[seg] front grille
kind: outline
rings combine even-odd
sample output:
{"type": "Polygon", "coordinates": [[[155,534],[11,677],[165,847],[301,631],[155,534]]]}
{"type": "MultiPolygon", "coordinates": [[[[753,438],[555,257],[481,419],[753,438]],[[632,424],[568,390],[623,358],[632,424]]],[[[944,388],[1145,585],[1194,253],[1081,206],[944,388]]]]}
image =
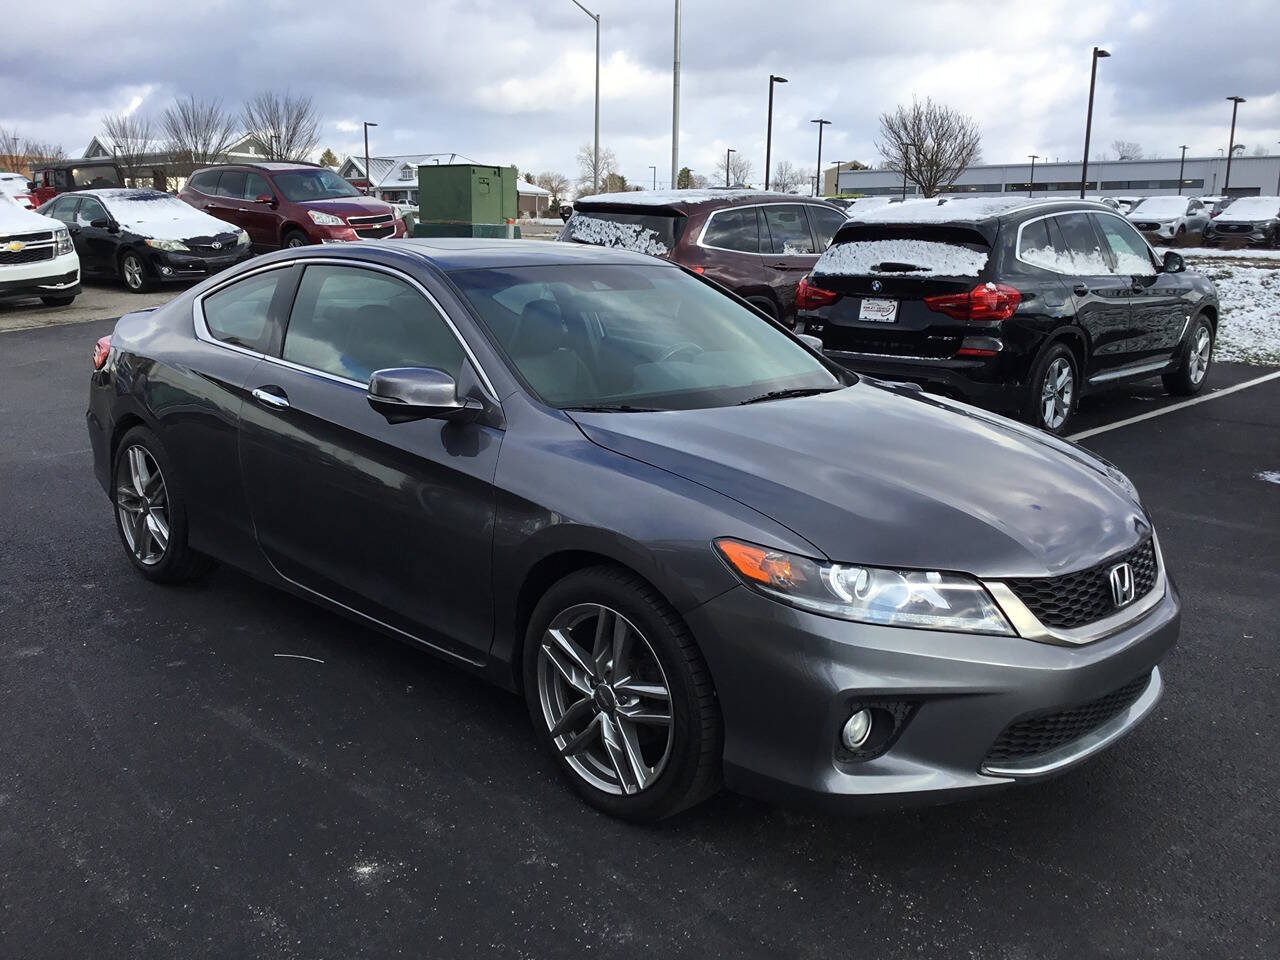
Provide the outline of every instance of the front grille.
{"type": "Polygon", "coordinates": [[[394,232],[394,226],[388,224],[387,226],[368,228],[364,227],[357,228],[355,232],[361,239],[379,239],[391,236],[394,232]]]}
{"type": "Polygon", "coordinates": [[[1121,562],[1128,562],[1133,568],[1135,589],[1134,600],[1142,599],[1155,585],[1157,574],[1157,564],[1153,542],[1149,538],[1131,550],[1088,569],[1055,577],[1037,578],[1013,578],[1005,581],[1008,586],[1045,627],[1071,629],[1092,623],[1116,611],[1109,578],[1110,570],[1121,562]]]}
{"type": "Polygon", "coordinates": [[[1140,697],[1150,682],[1150,674],[1144,674],[1114,691],[1096,699],[1061,711],[1032,715],[1017,721],[1005,729],[987,754],[985,765],[993,766],[1036,757],[1077,740],[1107,723],[1129,707],[1140,697]]]}
{"type": "Polygon", "coordinates": [[[828,323],[822,337],[825,350],[843,351],[888,356],[935,358],[941,359],[953,356],[960,345],[960,336],[927,335],[919,333],[890,333],[878,330],[844,327],[828,323]]]}
{"type": "Polygon", "coordinates": [[[1249,232],[1252,228],[1252,224],[1217,224],[1216,229],[1222,232],[1249,232]]]}
{"type": "Polygon", "coordinates": [[[0,247],[9,241],[36,242],[50,242],[53,238],[53,234],[48,231],[7,235],[0,238],[0,247]]]}
{"type": "Polygon", "coordinates": [[[236,252],[237,248],[235,235],[228,235],[224,237],[216,237],[212,238],[202,237],[186,241],[187,245],[192,252],[204,256],[220,257],[230,255],[236,252]],[[211,245],[216,241],[222,246],[215,248],[211,245]]]}
{"type": "Polygon", "coordinates": [[[348,224],[354,227],[370,226],[374,225],[391,223],[393,219],[393,214],[382,214],[380,215],[347,217],[348,224]]]}
{"type": "Polygon", "coordinates": [[[54,259],[54,247],[50,245],[39,247],[27,247],[21,251],[15,252],[0,248],[0,265],[16,265],[40,262],[54,259]]]}
{"type": "Polygon", "coordinates": [[[1143,222],[1134,224],[1139,230],[1152,232],[1159,230],[1160,224],[1156,223],[1143,222]]]}

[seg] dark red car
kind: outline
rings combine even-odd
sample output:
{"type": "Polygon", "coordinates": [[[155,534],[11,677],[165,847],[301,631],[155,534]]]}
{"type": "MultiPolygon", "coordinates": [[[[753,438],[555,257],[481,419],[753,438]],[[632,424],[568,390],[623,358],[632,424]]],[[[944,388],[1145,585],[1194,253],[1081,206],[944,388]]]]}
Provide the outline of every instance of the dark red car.
{"type": "Polygon", "coordinates": [[[383,201],[361,195],[352,185],[327,167],[295,162],[266,162],[258,164],[219,165],[195,171],[178,194],[188,204],[246,230],[255,249],[265,249],[405,236],[405,226],[392,207],[383,201]]]}
{"type": "Polygon", "coordinates": [[[667,258],[721,283],[777,320],[790,324],[795,318],[795,291],[801,279],[811,270],[846,218],[844,212],[826,201],[780,193],[715,189],[662,192],[642,191],[591,196],[575,201],[573,214],[559,235],[561,240],[630,249],[667,258]]]}

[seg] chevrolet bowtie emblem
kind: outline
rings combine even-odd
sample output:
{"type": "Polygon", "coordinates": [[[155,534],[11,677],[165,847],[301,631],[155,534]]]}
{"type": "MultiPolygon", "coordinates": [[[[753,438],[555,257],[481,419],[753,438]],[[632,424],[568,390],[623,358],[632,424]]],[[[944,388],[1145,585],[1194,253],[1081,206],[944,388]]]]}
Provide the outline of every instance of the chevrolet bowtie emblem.
{"type": "Polygon", "coordinates": [[[21,241],[13,240],[6,244],[5,248],[8,252],[17,253],[25,249],[26,244],[21,241]]]}

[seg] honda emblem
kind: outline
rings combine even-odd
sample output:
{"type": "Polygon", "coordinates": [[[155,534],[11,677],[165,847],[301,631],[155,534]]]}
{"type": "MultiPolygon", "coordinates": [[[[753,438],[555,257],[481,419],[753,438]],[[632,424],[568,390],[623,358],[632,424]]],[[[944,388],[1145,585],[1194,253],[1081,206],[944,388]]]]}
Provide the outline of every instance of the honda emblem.
{"type": "Polygon", "coordinates": [[[1109,580],[1113,600],[1116,607],[1122,607],[1133,601],[1135,597],[1135,580],[1133,570],[1129,563],[1125,562],[1113,567],[1109,573],[1109,580]]]}

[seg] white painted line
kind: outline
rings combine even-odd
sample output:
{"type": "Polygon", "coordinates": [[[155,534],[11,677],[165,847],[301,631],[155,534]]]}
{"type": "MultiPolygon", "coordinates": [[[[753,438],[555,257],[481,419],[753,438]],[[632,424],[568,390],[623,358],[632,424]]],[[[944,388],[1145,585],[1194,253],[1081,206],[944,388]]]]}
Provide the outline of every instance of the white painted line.
{"type": "Polygon", "coordinates": [[[1204,395],[1164,407],[1154,411],[1067,436],[1068,440],[1077,441],[1129,425],[1144,421],[1237,392],[1275,379],[1280,378],[1280,370],[1269,374],[1204,395]]]}
{"type": "Polygon", "coordinates": [[[322,664],[324,664],[325,660],[318,659],[313,657],[302,655],[276,653],[272,656],[279,658],[289,658],[306,660],[322,664]]]}

